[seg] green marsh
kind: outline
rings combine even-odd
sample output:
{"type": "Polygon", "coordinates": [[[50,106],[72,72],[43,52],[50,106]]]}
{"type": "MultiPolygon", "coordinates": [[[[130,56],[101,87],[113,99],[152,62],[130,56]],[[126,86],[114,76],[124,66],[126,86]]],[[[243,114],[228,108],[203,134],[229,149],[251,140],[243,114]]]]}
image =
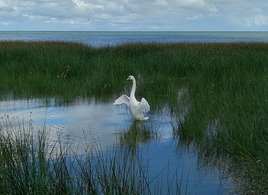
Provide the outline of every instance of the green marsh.
{"type": "Polygon", "coordinates": [[[126,83],[125,80],[129,74],[136,76],[138,86],[136,94],[139,97],[144,96],[149,102],[153,112],[158,111],[166,107],[178,119],[178,127],[174,127],[174,133],[184,146],[194,144],[199,151],[200,157],[211,163],[217,163],[218,160],[230,162],[229,171],[233,173],[239,187],[238,191],[247,194],[263,194],[268,193],[268,188],[266,182],[268,178],[268,141],[268,70],[267,66],[268,58],[268,43],[262,43],[149,43],[145,44],[141,43],[128,44],[112,47],[95,48],[81,44],[60,42],[5,42],[0,42],[0,93],[3,100],[8,99],[56,97],[59,103],[72,103],[77,97],[86,98],[92,97],[100,101],[108,101],[122,93],[129,93],[130,84],[126,83]]]}

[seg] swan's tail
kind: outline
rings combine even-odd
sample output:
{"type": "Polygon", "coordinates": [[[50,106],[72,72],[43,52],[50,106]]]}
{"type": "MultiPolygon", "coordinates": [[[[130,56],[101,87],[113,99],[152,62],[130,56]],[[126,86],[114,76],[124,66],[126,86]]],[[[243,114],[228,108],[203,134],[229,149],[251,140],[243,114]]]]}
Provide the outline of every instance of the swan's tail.
{"type": "Polygon", "coordinates": [[[148,117],[144,117],[144,121],[148,120],[150,118],[148,117]]]}

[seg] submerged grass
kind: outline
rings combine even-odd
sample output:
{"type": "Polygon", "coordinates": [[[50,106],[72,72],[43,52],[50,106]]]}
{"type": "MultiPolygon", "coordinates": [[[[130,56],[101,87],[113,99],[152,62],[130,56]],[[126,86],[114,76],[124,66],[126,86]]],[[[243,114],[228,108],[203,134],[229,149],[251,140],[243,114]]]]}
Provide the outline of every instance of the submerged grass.
{"type": "Polygon", "coordinates": [[[168,105],[174,115],[178,117],[179,127],[176,131],[180,139],[180,143],[194,143],[199,146],[200,152],[208,156],[218,154],[225,154],[235,160],[236,165],[243,165],[247,168],[240,178],[245,183],[244,187],[252,192],[268,193],[267,185],[268,173],[267,153],[268,141],[268,70],[267,66],[268,58],[268,43],[147,43],[124,44],[114,47],[93,48],[82,44],[61,42],[8,42],[2,41],[0,45],[0,64],[1,68],[0,75],[1,80],[0,91],[2,98],[24,98],[53,96],[63,98],[65,102],[72,101],[77,97],[94,97],[98,99],[104,99],[124,92],[128,93],[131,84],[125,84],[124,80],[131,74],[137,78],[138,86],[136,95],[140,98],[142,94],[150,103],[152,110],[158,109],[168,105]],[[258,185],[251,182],[258,180],[258,185]]]}
{"type": "Polygon", "coordinates": [[[156,132],[153,130],[146,127],[144,123],[140,121],[134,121],[131,125],[127,130],[119,129],[119,144],[122,146],[127,146],[129,149],[131,155],[134,156],[136,155],[136,152],[139,145],[145,145],[150,142],[150,140],[156,139],[157,137],[156,132]]]}

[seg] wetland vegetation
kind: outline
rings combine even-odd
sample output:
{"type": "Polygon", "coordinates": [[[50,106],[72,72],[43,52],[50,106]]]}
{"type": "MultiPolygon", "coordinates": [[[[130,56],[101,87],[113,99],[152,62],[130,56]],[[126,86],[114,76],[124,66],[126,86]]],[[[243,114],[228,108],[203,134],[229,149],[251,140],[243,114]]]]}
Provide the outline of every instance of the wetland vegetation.
{"type": "MultiPolygon", "coordinates": [[[[55,97],[58,104],[65,104],[72,103],[77,97],[84,98],[91,97],[99,101],[107,101],[121,93],[127,91],[129,87],[124,81],[130,74],[137,78],[137,97],[144,95],[150,104],[152,111],[161,110],[164,106],[178,120],[178,126],[174,127],[174,135],[178,137],[180,144],[186,146],[193,144],[198,152],[200,159],[210,164],[225,164],[224,168],[230,172],[237,185],[237,192],[243,194],[264,194],[268,193],[267,181],[268,177],[268,75],[268,43],[139,43],[95,48],[77,43],[55,42],[8,42],[2,41],[0,45],[0,93],[2,99],[39,98],[55,97]]],[[[45,137],[41,134],[36,145],[31,137],[24,139],[15,139],[2,135],[0,152],[1,165],[0,169],[1,189],[15,189],[14,184],[20,189],[26,189],[20,193],[29,193],[60,190],[59,186],[64,186],[60,193],[71,194],[76,191],[67,191],[72,189],[89,190],[88,192],[98,194],[101,187],[110,191],[100,191],[104,194],[134,192],[138,194],[151,183],[145,177],[142,183],[135,180],[135,172],[126,167],[122,168],[125,172],[120,174],[124,179],[114,177],[117,170],[120,166],[112,160],[108,162],[112,172],[107,171],[107,165],[97,164],[104,174],[100,177],[96,172],[91,173],[92,170],[85,170],[83,165],[79,164],[84,177],[72,182],[68,176],[68,166],[82,161],[65,162],[65,153],[61,152],[57,161],[50,161],[45,156],[45,137]],[[97,186],[88,175],[88,171],[103,182],[97,186]],[[133,186],[124,185],[126,180],[133,181],[133,186]],[[52,166],[55,172],[49,171],[52,166]],[[128,189],[120,189],[122,185],[128,189]],[[122,183],[116,183],[119,179],[122,183]]],[[[141,168],[139,174],[146,176],[145,172],[141,168]]],[[[131,139],[126,134],[124,140],[131,139]]]]}

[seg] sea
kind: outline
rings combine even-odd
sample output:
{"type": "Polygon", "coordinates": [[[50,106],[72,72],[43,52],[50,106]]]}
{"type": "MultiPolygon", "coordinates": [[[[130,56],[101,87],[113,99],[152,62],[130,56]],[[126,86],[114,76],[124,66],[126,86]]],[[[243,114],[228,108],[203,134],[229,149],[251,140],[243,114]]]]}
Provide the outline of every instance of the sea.
{"type": "Polygon", "coordinates": [[[114,46],[127,43],[134,43],[141,42],[146,43],[155,42],[159,43],[163,43],[190,42],[268,42],[268,31],[0,31],[0,41],[57,41],[76,42],[88,45],[93,47],[114,46]]]}

